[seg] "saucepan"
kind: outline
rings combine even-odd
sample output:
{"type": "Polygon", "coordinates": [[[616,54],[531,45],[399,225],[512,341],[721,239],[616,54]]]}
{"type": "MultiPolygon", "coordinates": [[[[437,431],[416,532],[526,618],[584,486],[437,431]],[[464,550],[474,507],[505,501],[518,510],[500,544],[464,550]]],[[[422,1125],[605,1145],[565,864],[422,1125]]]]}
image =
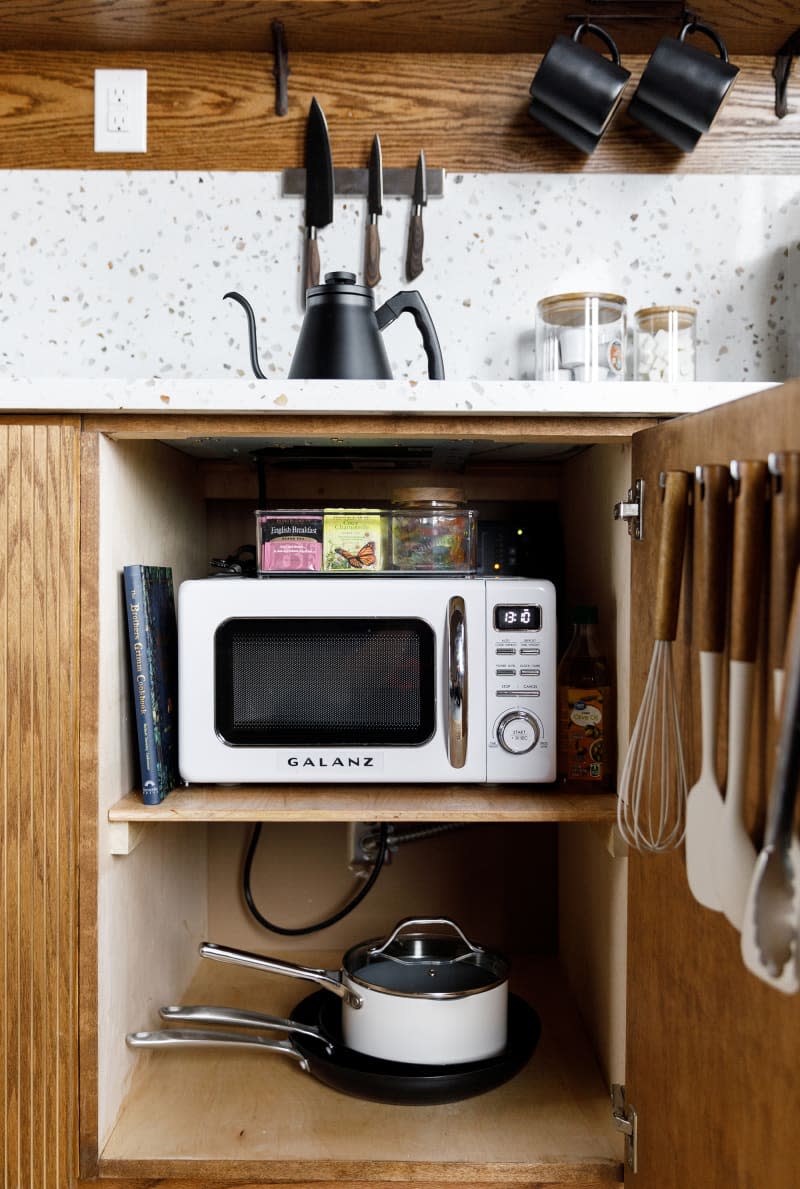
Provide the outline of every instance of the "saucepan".
{"type": "Polygon", "coordinates": [[[344,1044],[354,1051],[383,1060],[428,1065],[446,1065],[484,1060],[504,1051],[507,1039],[508,981],[509,964],[505,956],[471,943],[456,923],[446,918],[409,918],[400,922],[387,938],[362,941],[346,951],[339,971],[312,968],[206,942],[199,947],[203,957],[310,981],[340,998],[344,1044]]]}
{"type": "Polygon", "coordinates": [[[398,1105],[423,1105],[455,1102],[484,1093],[507,1082],[523,1068],[537,1047],[541,1029],[538,1013],[517,995],[508,996],[508,1041],[502,1050],[490,1058],[450,1065],[418,1064],[382,1060],[364,1055],[346,1046],[342,1032],[342,1001],[320,990],[301,1001],[287,1019],[222,1007],[176,1006],[161,1008],[161,1015],[167,1022],[225,1026],[260,1031],[223,1031],[195,1026],[129,1033],[126,1041],[131,1048],[170,1049],[190,1047],[248,1049],[282,1054],[296,1061],[301,1069],[336,1091],[367,1100],[398,1105]],[[287,1033],[284,1040],[261,1034],[266,1030],[287,1033]]]}

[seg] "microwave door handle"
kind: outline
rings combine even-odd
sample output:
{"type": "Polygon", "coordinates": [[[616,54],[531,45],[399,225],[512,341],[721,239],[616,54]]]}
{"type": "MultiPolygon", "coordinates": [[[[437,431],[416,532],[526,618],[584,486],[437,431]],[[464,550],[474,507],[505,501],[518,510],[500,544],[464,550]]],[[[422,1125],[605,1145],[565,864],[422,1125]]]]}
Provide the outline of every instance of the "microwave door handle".
{"type": "Polygon", "coordinates": [[[462,768],[466,761],[468,731],[467,708],[467,648],[465,603],[462,597],[454,596],[448,602],[448,646],[449,666],[448,699],[448,754],[452,768],[462,768]]]}

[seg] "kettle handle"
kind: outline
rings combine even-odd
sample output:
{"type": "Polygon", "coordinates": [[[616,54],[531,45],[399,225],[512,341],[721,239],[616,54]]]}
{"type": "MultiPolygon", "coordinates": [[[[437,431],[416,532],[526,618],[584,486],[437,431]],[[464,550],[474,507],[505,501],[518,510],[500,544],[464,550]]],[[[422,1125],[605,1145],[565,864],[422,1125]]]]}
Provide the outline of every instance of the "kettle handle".
{"type": "Polygon", "coordinates": [[[239,292],[231,291],[223,295],[223,300],[230,298],[236,301],[245,311],[248,323],[249,348],[250,352],[251,366],[257,379],[267,379],[259,365],[257,344],[256,323],[254,312],[249,302],[239,292]]]}
{"type": "Polygon", "coordinates": [[[382,331],[391,324],[404,312],[411,313],[421,334],[428,363],[428,375],[430,379],[441,380],[445,379],[442,355],[437,335],[428,309],[418,291],[401,291],[388,300],[375,312],[378,328],[382,331]]]}

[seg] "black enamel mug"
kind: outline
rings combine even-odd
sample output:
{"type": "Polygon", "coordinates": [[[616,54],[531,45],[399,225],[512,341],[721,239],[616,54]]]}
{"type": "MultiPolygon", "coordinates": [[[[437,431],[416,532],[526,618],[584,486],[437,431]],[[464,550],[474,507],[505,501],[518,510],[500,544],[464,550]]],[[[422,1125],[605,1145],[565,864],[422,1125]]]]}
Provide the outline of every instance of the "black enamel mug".
{"type": "Polygon", "coordinates": [[[528,115],[588,155],[594,150],[619,104],[630,73],[621,66],[619,52],[613,39],[600,27],[585,21],[575,31],[572,37],[559,35],[545,54],[530,87],[531,98],[528,115]],[[602,40],[611,54],[611,59],[583,44],[582,38],[590,33],[602,40]]]}
{"type": "Polygon", "coordinates": [[[709,130],[738,73],[738,68],[729,62],[726,47],[717,33],[710,26],[690,21],[682,30],[678,38],[664,37],[658,44],[647,64],[628,108],[628,115],[686,153],[692,151],[701,135],[709,130]],[[686,42],[687,35],[695,32],[705,34],[716,45],[718,56],[686,42]]]}

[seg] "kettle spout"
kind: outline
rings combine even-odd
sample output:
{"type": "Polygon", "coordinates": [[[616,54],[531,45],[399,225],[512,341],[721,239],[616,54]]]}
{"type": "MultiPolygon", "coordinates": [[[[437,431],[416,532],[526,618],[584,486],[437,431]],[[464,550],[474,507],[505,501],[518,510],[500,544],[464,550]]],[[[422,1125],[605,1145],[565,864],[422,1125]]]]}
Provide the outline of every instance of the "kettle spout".
{"type": "Polygon", "coordinates": [[[249,346],[251,366],[256,378],[267,379],[259,365],[257,344],[256,323],[254,312],[249,302],[237,292],[231,291],[224,295],[223,300],[230,298],[239,303],[245,311],[248,323],[249,346]]]}

